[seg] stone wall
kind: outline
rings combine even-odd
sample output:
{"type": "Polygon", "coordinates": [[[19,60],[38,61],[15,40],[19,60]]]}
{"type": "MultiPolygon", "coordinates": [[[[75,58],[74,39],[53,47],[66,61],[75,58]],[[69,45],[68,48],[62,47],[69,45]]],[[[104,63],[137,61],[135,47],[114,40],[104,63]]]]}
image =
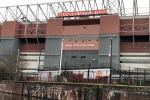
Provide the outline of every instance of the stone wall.
{"type": "Polygon", "coordinates": [[[86,86],[80,85],[59,85],[45,84],[41,84],[29,83],[31,84],[25,83],[24,86],[23,91],[23,95],[31,96],[35,97],[39,97],[51,99],[62,100],[98,100],[96,99],[101,97],[97,97],[97,92],[100,90],[97,90],[97,86],[88,86],[84,85],[86,86]]]}
{"type": "Polygon", "coordinates": [[[5,92],[7,93],[20,94],[21,96],[22,92],[23,83],[1,83],[0,86],[0,92],[5,92]]]}
{"type": "Polygon", "coordinates": [[[144,87],[126,86],[110,85],[92,84],[82,84],[56,83],[47,83],[29,82],[26,82],[22,83],[14,83],[0,84],[0,92],[5,92],[9,93],[20,94],[24,96],[31,97],[42,98],[46,98],[52,100],[129,100],[127,99],[134,100],[146,100],[144,99],[150,100],[150,88],[148,87],[144,87]]]}

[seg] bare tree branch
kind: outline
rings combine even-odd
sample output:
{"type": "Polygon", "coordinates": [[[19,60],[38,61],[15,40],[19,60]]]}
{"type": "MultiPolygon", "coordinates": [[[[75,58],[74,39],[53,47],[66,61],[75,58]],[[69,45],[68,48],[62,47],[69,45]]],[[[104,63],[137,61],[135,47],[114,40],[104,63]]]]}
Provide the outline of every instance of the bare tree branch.
{"type": "Polygon", "coordinates": [[[7,49],[9,50],[5,50],[3,54],[0,58],[1,65],[2,64],[5,68],[5,69],[9,76],[9,79],[15,79],[16,74],[15,76],[14,73],[15,73],[19,75],[25,68],[26,70],[27,65],[28,67],[28,63],[25,59],[24,61],[24,58],[19,56],[18,52],[11,49],[7,49]]]}

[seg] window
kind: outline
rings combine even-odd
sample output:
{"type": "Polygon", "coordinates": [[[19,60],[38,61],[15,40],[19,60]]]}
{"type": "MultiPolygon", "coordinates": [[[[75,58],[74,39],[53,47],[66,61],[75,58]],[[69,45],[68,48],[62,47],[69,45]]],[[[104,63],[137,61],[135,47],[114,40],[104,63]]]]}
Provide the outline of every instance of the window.
{"type": "Polygon", "coordinates": [[[76,56],[72,56],[72,58],[76,58],[76,56]]]}
{"type": "Polygon", "coordinates": [[[140,28],[137,28],[137,31],[140,31],[140,28]]]}
{"type": "Polygon", "coordinates": [[[143,27],[143,30],[146,31],[148,29],[145,27],[143,27]]]}
{"type": "Polygon", "coordinates": [[[123,27],[121,30],[122,31],[124,31],[123,27]]]}
{"type": "Polygon", "coordinates": [[[20,54],[20,56],[27,56],[27,54],[20,54]]]}
{"type": "Polygon", "coordinates": [[[131,31],[131,28],[128,28],[128,31],[131,31]]]}
{"type": "Polygon", "coordinates": [[[137,42],[148,42],[149,40],[149,36],[147,35],[143,36],[134,36],[134,41],[137,42]]]}
{"type": "Polygon", "coordinates": [[[132,36],[121,36],[120,38],[121,42],[132,42],[133,40],[132,36]]]}
{"type": "Polygon", "coordinates": [[[81,56],[81,58],[87,58],[85,56],[81,56]]]}
{"type": "Polygon", "coordinates": [[[145,49],[148,47],[144,46],[145,49]]]}

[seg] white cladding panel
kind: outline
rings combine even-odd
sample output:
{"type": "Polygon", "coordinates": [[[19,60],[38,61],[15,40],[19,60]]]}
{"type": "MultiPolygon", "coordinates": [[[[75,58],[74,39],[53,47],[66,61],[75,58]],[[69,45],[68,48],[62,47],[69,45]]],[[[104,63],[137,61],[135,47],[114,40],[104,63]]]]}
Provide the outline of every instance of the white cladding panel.
{"type": "Polygon", "coordinates": [[[147,69],[150,68],[150,64],[146,64],[134,63],[122,63],[120,64],[121,66],[121,70],[129,70],[129,66],[130,66],[130,70],[133,70],[139,68],[143,69],[147,69]]]}
{"type": "MultiPolygon", "coordinates": [[[[41,52],[41,56],[40,57],[40,53],[36,52],[21,52],[20,55],[22,57],[24,57],[22,58],[28,62],[28,66],[27,69],[38,69],[39,63],[39,56],[40,58],[40,66],[43,66],[44,62],[44,54],[45,53],[41,52]]],[[[24,70],[23,72],[30,72],[31,71],[31,72],[36,70],[24,70]]]]}
{"type": "MultiPolygon", "coordinates": [[[[39,56],[21,56],[25,59],[30,60],[37,60],[38,62],[39,56]]],[[[44,56],[40,56],[40,59],[43,60],[44,60],[44,56]]]]}
{"type": "Polygon", "coordinates": [[[130,70],[134,70],[138,68],[141,69],[146,69],[150,68],[150,53],[120,53],[120,57],[121,55],[120,59],[121,63],[120,63],[122,71],[123,70],[129,70],[129,66],[130,66],[130,70]]]}
{"type": "MultiPolygon", "coordinates": [[[[36,69],[34,68],[38,69],[38,66],[39,62],[37,61],[28,61],[29,65],[27,68],[33,68],[36,69]]],[[[42,61],[41,60],[40,65],[43,65],[44,62],[42,61]]]]}

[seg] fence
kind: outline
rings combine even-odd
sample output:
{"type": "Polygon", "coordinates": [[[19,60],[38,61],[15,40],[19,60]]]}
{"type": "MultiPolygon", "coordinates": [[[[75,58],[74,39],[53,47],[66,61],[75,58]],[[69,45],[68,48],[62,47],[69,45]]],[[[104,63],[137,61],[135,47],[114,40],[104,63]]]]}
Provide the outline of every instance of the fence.
{"type": "Polygon", "coordinates": [[[123,70],[119,69],[117,70],[113,68],[111,69],[112,77],[111,76],[112,83],[115,83],[127,85],[132,85],[145,86],[149,86],[150,84],[150,79],[149,81],[150,77],[150,70],[146,69],[136,68],[133,69],[135,70],[130,70],[130,66],[129,65],[129,70],[123,70]]]}
{"type": "Polygon", "coordinates": [[[37,73],[23,73],[20,75],[20,79],[18,80],[23,81],[39,81],[54,82],[67,82],[82,83],[96,83],[107,84],[108,82],[109,72],[110,74],[109,69],[97,70],[99,69],[89,69],[91,70],[86,69],[84,70],[73,70],[75,71],[71,70],[63,70],[59,76],[58,71],[41,71],[37,73]]]}
{"type": "MultiPolygon", "coordinates": [[[[82,68],[81,66],[69,67],[70,66],[62,67],[61,73],[59,76],[59,69],[55,67],[46,67],[50,69],[42,70],[37,73],[22,73],[19,80],[28,81],[39,81],[56,82],[67,82],[84,83],[92,83],[109,84],[107,83],[116,84],[132,85],[145,86],[149,86],[150,84],[150,70],[135,68],[134,70],[130,70],[130,67],[128,68],[129,70],[121,70],[121,66],[120,65],[112,64],[112,67],[105,67],[106,65],[110,65],[108,64],[102,64],[101,67],[94,67],[94,66],[90,64],[85,66],[83,64],[82,68]]],[[[122,67],[126,67],[128,66],[124,66],[122,67]]]]}

